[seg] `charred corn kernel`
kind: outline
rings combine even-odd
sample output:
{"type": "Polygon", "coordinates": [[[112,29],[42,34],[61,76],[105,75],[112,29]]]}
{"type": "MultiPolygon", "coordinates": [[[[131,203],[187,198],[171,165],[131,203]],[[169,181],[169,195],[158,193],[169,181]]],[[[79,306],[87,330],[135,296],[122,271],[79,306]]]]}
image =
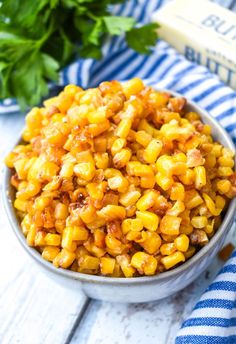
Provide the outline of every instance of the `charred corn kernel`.
{"type": "Polygon", "coordinates": [[[133,277],[134,273],[135,273],[135,269],[131,266],[130,262],[130,258],[129,255],[125,254],[121,255],[118,255],[116,258],[117,261],[120,266],[123,273],[124,273],[125,277],[133,277]]]}
{"type": "Polygon", "coordinates": [[[133,95],[135,95],[142,91],[144,87],[144,85],[141,79],[137,78],[134,78],[130,80],[125,82],[126,83],[122,84],[123,91],[127,99],[131,97],[133,95]]]}
{"type": "Polygon", "coordinates": [[[129,191],[120,195],[119,202],[125,207],[131,206],[135,204],[141,196],[141,193],[137,190],[133,190],[129,191]]]}
{"type": "Polygon", "coordinates": [[[123,220],[122,225],[122,230],[124,234],[126,234],[130,231],[141,231],[143,228],[143,224],[141,219],[137,218],[135,219],[127,219],[123,220]]]}
{"type": "Polygon", "coordinates": [[[124,148],[126,144],[126,139],[122,138],[117,138],[113,143],[111,148],[111,152],[113,156],[117,153],[121,151],[123,147],[124,148]]]}
{"type": "Polygon", "coordinates": [[[161,245],[162,241],[160,235],[155,232],[148,232],[147,230],[146,235],[146,239],[142,242],[139,243],[144,249],[148,254],[155,254],[159,249],[161,245]]]}
{"type": "Polygon", "coordinates": [[[82,240],[83,241],[88,239],[89,235],[89,233],[87,229],[81,226],[72,226],[70,231],[72,232],[72,240],[78,241],[82,240]]]}
{"type": "Polygon", "coordinates": [[[100,264],[99,258],[87,255],[85,255],[85,256],[79,259],[79,267],[83,270],[89,269],[93,270],[97,270],[99,267],[99,262],[100,264]]]}
{"type": "Polygon", "coordinates": [[[195,174],[193,170],[191,169],[187,169],[184,175],[179,175],[178,177],[183,184],[186,185],[190,185],[194,183],[195,181],[195,174]]]}
{"type": "Polygon", "coordinates": [[[192,224],[194,228],[205,228],[203,227],[207,226],[208,221],[206,216],[196,216],[191,219],[191,224],[192,224]]]}
{"type": "Polygon", "coordinates": [[[63,248],[53,260],[53,265],[57,267],[67,268],[72,264],[76,257],[75,253],[68,250],[64,248],[63,248]]]}
{"type": "Polygon", "coordinates": [[[27,239],[27,244],[30,246],[35,246],[35,237],[37,232],[37,228],[33,223],[30,227],[30,228],[27,234],[26,241],[27,239]]]}
{"type": "Polygon", "coordinates": [[[74,164],[70,162],[64,162],[62,166],[60,172],[60,177],[65,178],[69,178],[73,176],[74,168],[74,164]]]}
{"type": "Polygon", "coordinates": [[[157,184],[158,185],[165,191],[169,190],[172,186],[174,182],[173,178],[162,174],[163,173],[157,173],[155,177],[155,180],[157,184]]]}
{"type": "Polygon", "coordinates": [[[194,168],[195,178],[195,185],[196,189],[201,189],[205,184],[206,186],[206,172],[205,167],[201,166],[198,166],[194,168]]]}
{"type": "Polygon", "coordinates": [[[141,220],[142,222],[144,227],[150,231],[156,231],[158,227],[160,218],[155,214],[151,212],[145,211],[137,211],[136,214],[137,218],[141,220]]]}
{"type": "Polygon", "coordinates": [[[156,273],[155,272],[157,267],[157,261],[155,257],[144,252],[137,252],[132,256],[131,261],[131,265],[135,268],[142,274],[148,275],[152,275],[156,273]]]}
{"type": "Polygon", "coordinates": [[[184,202],[180,201],[176,201],[172,207],[173,208],[168,209],[166,213],[168,215],[177,216],[185,210],[185,206],[184,202]]]}
{"type": "Polygon", "coordinates": [[[115,266],[116,259],[107,257],[103,257],[100,259],[100,263],[101,273],[104,275],[112,274],[114,270],[115,266]]]}
{"type": "Polygon", "coordinates": [[[94,137],[93,143],[94,141],[94,146],[95,152],[99,152],[102,153],[106,152],[107,144],[107,138],[105,137],[96,137],[95,139],[94,137]]]}
{"type": "Polygon", "coordinates": [[[130,160],[131,156],[132,155],[130,150],[128,149],[122,149],[114,155],[113,160],[114,166],[119,169],[123,168],[128,162],[130,160]]]}
{"type": "Polygon", "coordinates": [[[136,204],[137,209],[141,211],[144,211],[150,208],[155,204],[155,200],[157,195],[156,192],[152,191],[147,191],[147,193],[140,198],[136,204]]]}
{"type": "Polygon", "coordinates": [[[139,130],[141,131],[136,132],[135,137],[136,141],[141,145],[144,147],[148,146],[148,145],[151,141],[152,140],[152,136],[150,134],[143,130],[139,130]]]}
{"type": "Polygon", "coordinates": [[[172,175],[172,171],[174,163],[172,157],[165,155],[163,155],[159,157],[156,162],[157,171],[164,176],[170,176],[172,175]]]}
{"type": "Polygon", "coordinates": [[[103,107],[99,108],[94,111],[89,112],[87,116],[89,123],[94,124],[98,124],[102,123],[106,120],[107,116],[107,114],[105,108],[101,108],[103,107]]]}
{"type": "Polygon", "coordinates": [[[180,224],[182,220],[182,218],[176,216],[166,215],[161,219],[160,225],[160,229],[161,233],[169,235],[178,235],[179,233],[180,224]]]}
{"type": "Polygon", "coordinates": [[[199,194],[196,190],[187,190],[189,191],[185,191],[185,197],[184,201],[187,209],[192,209],[198,206],[204,202],[200,195],[199,194]]]}
{"type": "Polygon", "coordinates": [[[215,200],[215,204],[216,208],[224,209],[223,208],[225,207],[226,202],[225,198],[221,197],[223,196],[217,195],[215,200]]]}
{"type": "Polygon", "coordinates": [[[228,177],[232,175],[233,173],[233,172],[232,168],[228,167],[220,166],[219,168],[218,166],[217,175],[220,177],[228,177]]]}
{"type": "Polygon", "coordinates": [[[108,205],[104,207],[99,211],[97,211],[97,215],[101,217],[108,219],[106,220],[124,219],[126,215],[126,211],[124,207],[115,205],[108,205]]]}
{"type": "Polygon", "coordinates": [[[127,191],[129,185],[128,180],[124,177],[120,176],[116,176],[112,178],[109,178],[108,181],[108,185],[111,190],[117,190],[119,192],[123,193],[127,191]]]}
{"type": "Polygon", "coordinates": [[[189,246],[189,249],[185,252],[184,253],[185,258],[188,259],[193,256],[196,251],[196,248],[192,246],[189,246]]]}
{"type": "Polygon", "coordinates": [[[152,136],[154,134],[155,128],[151,125],[150,125],[146,119],[142,119],[139,124],[138,129],[140,131],[144,131],[150,135],[152,136]]]}
{"type": "Polygon", "coordinates": [[[176,247],[175,243],[171,242],[172,243],[166,243],[161,245],[160,250],[161,255],[166,256],[166,255],[170,255],[176,251],[176,247]]]}
{"type": "Polygon", "coordinates": [[[175,200],[184,201],[185,191],[184,186],[180,183],[176,182],[171,186],[170,195],[170,199],[174,201],[175,200]]]}
{"type": "Polygon", "coordinates": [[[102,200],[104,196],[104,194],[102,190],[101,189],[101,188],[98,183],[91,183],[87,184],[86,188],[90,197],[95,200],[102,200]]]}
{"type": "Polygon", "coordinates": [[[73,239],[73,227],[66,227],[63,232],[62,237],[61,245],[62,247],[67,249],[67,250],[71,251],[72,247],[73,239]]]}
{"type": "Polygon", "coordinates": [[[55,208],[54,215],[56,219],[62,219],[62,220],[67,218],[68,214],[69,216],[68,207],[63,203],[59,202],[59,204],[58,202],[55,208]]]}
{"type": "Polygon", "coordinates": [[[52,246],[48,246],[44,247],[44,248],[42,252],[42,257],[46,260],[52,262],[58,254],[59,254],[60,250],[58,247],[52,246]]]}
{"type": "Polygon", "coordinates": [[[154,176],[152,167],[150,165],[140,164],[136,164],[136,166],[135,164],[133,168],[134,174],[135,176],[146,177],[152,177],[154,176]]]}
{"type": "Polygon", "coordinates": [[[211,197],[209,196],[205,193],[203,193],[203,197],[207,207],[209,211],[210,211],[212,215],[217,216],[218,216],[220,212],[216,208],[215,204],[211,197]]]}
{"type": "Polygon", "coordinates": [[[74,173],[79,177],[87,181],[91,180],[94,177],[95,173],[95,165],[90,162],[82,162],[84,163],[80,163],[74,166],[74,173]]]}
{"type": "Polygon", "coordinates": [[[218,164],[221,166],[232,168],[234,166],[234,162],[232,157],[226,155],[225,157],[224,155],[218,158],[218,164]]]}
{"type": "Polygon", "coordinates": [[[193,226],[189,224],[183,225],[185,224],[181,224],[180,228],[180,232],[181,234],[185,234],[187,235],[191,234],[193,230],[193,226]]]}
{"type": "Polygon", "coordinates": [[[231,184],[229,180],[225,179],[217,181],[217,189],[221,194],[225,194],[225,193],[229,192],[230,188],[231,188],[231,184]]]}
{"type": "Polygon", "coordinates": [[[107,169],[109,164],[109,158],[108,153],[104,152],[106,153],[95,153],[94,156],[95,163],[97,168],[102,169],[107,169]]]}
{"type": "Polygon", "coordinates": [[[208,153],[205,157],[205,164],[204,164],[206,168],[213,168],[216,164],[216,158],[214,154],[210,153],[208,153]]]}
{"type": "Polygon", "coordinates": [[[150,189],[154,188],[156,181],[155,177],[154,176],[152,177],[141,177],[140,180],[140,184],[141,188],[150,189]]]}
{"type": "Polygon", "coordinates": [[[79,215],[83,222],[86,224],[92,223],[94,221],[96,213],[96,209],[92,204],[90,205],[84,206],[84,207],[80,209],[79,215]]]}
{"type": "Polygon", "coordinates": [[[125,139],[128,135],[132,125],[132,120],[129,118],[124,118],[124,120],[123,118],[117,127],[115,132],[116,136],[121,137],[119,138],[123,138],[125,139]]]}
{"type": "Polygon", "coordinates": [[[156,139],[153,139],[148,145],[144,151],[143,156],[143,157],[146,162],[151,164],[156,162],[157,159],[162,149],[163,145],[161,141],[156,139]]]}
{"type": "Polygon", "coordinates": [[[182,234],[180,235],[174,240],[174,244],[175,244],[177,250],[182,252],[186,252],[188,250],[189,246],[189,239],[187,235],[186,234],[182,234]]]}
{"type": "Polygon", "coordinates": [[[19,199],[15,199],[14,203],[14,207],[18,210],[23,211],[21,212],[26,212],[27,208],[28,201],[19,199]]]}
{"type": "Polygon", "coordinates": [[[61,238],[62,237],[58,234],[55,234],[47,233],[45,237],[45,241],[46,245],[51,246],[60,246],[61,238]]]}
{"type": "Polygon", "coordinates": [[[173,267],[181,262],[183,262],[185,261],[185,257],[183,253],[178,251],[177,251],[168,256],[163,257],[161,260],[161,261],[165,268],[167,270],[173,267]]]}

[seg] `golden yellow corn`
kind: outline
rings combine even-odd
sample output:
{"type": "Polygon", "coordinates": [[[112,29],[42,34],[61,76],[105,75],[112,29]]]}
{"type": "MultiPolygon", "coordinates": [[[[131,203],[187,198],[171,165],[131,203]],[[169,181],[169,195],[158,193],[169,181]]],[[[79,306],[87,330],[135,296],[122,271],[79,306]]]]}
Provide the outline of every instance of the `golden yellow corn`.
{"type": "Polygon", "coordinates": [[[171,187],[170,195],[170,199],[173,201],[175,200],[184,201],[185,194],[185,190],[183,185],[181,183],[177,182],[175,182],[171,187]]]}
{"type": "Polygon", "coordinates": [[[58,254],[59,254],[60,250],[58,247],[52,246],[48,246],[44,247],[44,248],[42,252],[42,257],[46,260],[52,262],[58,254]]]}
{"type": "Polygon", "coordinates": [[[143,130],[139,130],[141,131],[136,132],[135,137],[136,141],[141,145],[144,147],[148,146],[148,145],[152,139],[152,136],[150,134],[143,130]]]}
{"type": "Polygon", "coordinates": [[[117,127],[116,132],[115,131],[116,136],[120,137],[121,138],[126,138],[128,135],[132,125],[132,120],[129,118],[124,118],[124,120],[123,118],[117,127]]]}
{"type": "Polygon", "coordinates": [[[89,181],[94,177],[95,173],[95,167],[93,163],[89,162],[82,162],[80,163],[75,165],[74,168],[74,173],[79,177],[87,181],[89,181]]]}
{"type": "Polygon", "coordinates": [[[108,275],[113,273],[115,266],[115,262],[117,261],[113,258],[107,257],[102,257],[100,261],[101,273],[104,275],[108,275]]]}
{"type": "Polygon", "coordinates": [[[155,177],[156,183],[165,191],[169,190],[172,186],[174,182],[173,178],[169,176],[163,175],[162,173],[158,172],[155,177]]]}
{"type": "Polygon", "coordinates": [[[108,168],[109,164],[109,157],[107,152],[103,152],[105,153],[95,153],[94,156],[95,163],[97,168],[100,169],[104,169],[104,170],[108,168]]]}
{"type": "Polygon", "coordinates": [[[206,186],[206,172],[205,167],[201,166],[198,166],[194,168],[195,178],[195,185],[196,189],[201,189],[205,184],[206,186]]]}
{"type": "Polygon", "coordinates": [[[122,168],[127,164],[130,159],[132,154],[130,150],[131,149],[122,149],[114,155],[113,159],[113,163],[116,168],[120,169],[122,168]]]}
{"type": "Polygon", "coordinates": [[[135,269],[131,266],[130,262],[130,258],[129,255],[125,254],[121,255],[118,255],[116,258],[116,259],[122,270],[126,278],[127,277],[133,277],[134,273],[135,273],[135,269]]]}
{"type": "Polygon", "coordinates": [[[141,220],[142,222],[144,227],[150,231],[156,231],[158,227],[160,219],[159,218],[157,215],[151,212],[147,211],[137,211],[136,214],[137,218],[141,220]]]}
{"type": "Polygon", "coordinates": [[[160,235],[155,232],[148,232],[147,230],[145,240],[139,243],[144,249],[148,254],[153,254],[157,253],[161,245],[162,241],[160,235]]]}
{"type": "Polygon", "coordinates": [[[181,262],[183,262],[185,261],[185,257],[183,253],[178,251],[173,253],[168,256],[163,257],[161,260],[161,261],[165,268],[167,270],[173,267],[181,262]]]}
{"type": "Polygon", "coordinates": [[[151,164],[156,162],[157,159],[162,149],[163,145],[161,141],[156,139],[152,139],[145,149],[143,155],[143,157],[146,162],[151,164]]]}
{"type": "Polygon", "coordinates": [[[154,188],[156,181],[155,177],[154,176],[152,177],[141,177],[140,180],[140,186],[141,188],[150,189],[154,188]]]}
{"type": "Polygon", "coordinates": [[[176,247],[175,243],[173,242],[169,243],[166,243],[161,245],[160,249],[161,255],[166,256],[166,255],[170,255],[175,252],[177,248],[176,247]]]}
{"type": "Polygon", "coordinates": [[[161,219],[160,224],[160,229],[161,233],[169,235],[178,235],[179,233],[180,224],[182,220],[180,217],[168,215],[166,215],[161,219]]]}
{"type": "Polygon", "coordinates": [[[104,207],[99,211],[97,211],[97,215],[111,221],[117,219],[124,219],[126,215],[126,211],[124,207],[115,205],[108,205],[104,207]]]}
{"type": "Polygon", "coordinates": [[[180,234],[174,241],[174,243],[176,247],[177,250],[182,252],[186,252],[188,250],[189,246],[189,239],[187,235],[185,234],[180,234]]]}
{"type": "Polygon", "coordinates": [[[231,188],[231,184],[229,180],[225,179],[224,179],[217,181],[217,190],[222,194],[227,194],[225,193],[229,192],[230,188],[231,188]]]}
{"type": "Polygon", "coordinates": [[[87,255],[85,255],[85,256],[79,259],[79,267],[83,270],[97,270],[99,267],[99,258],[87,255]]]}
{"type": "Polygon", "coordinates": [[[122,138],[117,138],[113,143],[111,148],[111,152],[113,156],[117,153],[121,151],[124,146],[125,148],[126,143],[126,139],[122,138]]]}
{"type": "Polygon", "coordinates": [[[141,196],[141,193],[137,190],[131,190],[127,192],[120,195],[119,202],[125,207],[131,206],[135,204],[141,196]]]}
{"type": "Polygon", "coordinates": [[[155,204],[155,200],[157,196],[156,192],[152,190],[151,190],[149,191],[148,191],[137,201],[136,206],[138,210],[143,211],[144,211],[150,208],[155,204]]]}
{"type": "Polygon", "coordinates": [[[138,270],[140,274],[151,275],[155,274],[157,266],[157,261],[155,257],[144,252],[138,252],[134,254],[131,259],[131,265],[138,270]]]}
{"type": "Polygon", "coordinates": [[[141,219],[137,218],[135,219],[126,219],[122,221],[122,230],[124,234],[126,234],[130,231],[141,231],[143,228],[143,224],[141,219]]]}
{"type": "Polygon", "coordinates": [[[63,248],[53,260],[53,265],[57,267],[61,267],[66,269],[67,268],[72,264],[76,257],[75,253],[68,250],[64,248],[63,248]]]}

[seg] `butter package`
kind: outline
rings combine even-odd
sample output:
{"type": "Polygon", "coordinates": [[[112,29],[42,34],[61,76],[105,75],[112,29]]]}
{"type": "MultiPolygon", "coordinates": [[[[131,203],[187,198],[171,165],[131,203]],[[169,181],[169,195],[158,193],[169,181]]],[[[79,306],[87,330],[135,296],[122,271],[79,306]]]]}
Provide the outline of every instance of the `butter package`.
{"type": "Polygon", "coordinates": [[[174,0],[153,14],[153,20],[159,23],[161,27],[158,31],[160,38],[168,42],[189,60],[196,63],[204,65],[210,69],[214,73],[218,74],[221,80],[236,90],[236,14],[222,7],[207,0],[174,0]]]}

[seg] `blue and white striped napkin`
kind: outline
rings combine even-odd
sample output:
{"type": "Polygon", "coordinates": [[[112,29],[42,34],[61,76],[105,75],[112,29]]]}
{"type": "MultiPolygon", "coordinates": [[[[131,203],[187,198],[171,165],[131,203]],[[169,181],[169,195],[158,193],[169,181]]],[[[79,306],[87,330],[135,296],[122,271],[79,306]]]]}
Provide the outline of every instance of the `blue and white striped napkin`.
{"type": "MultiPolygon", "coordinates": [[[[114,79],[123,80],[137,76],[144,79],[145,83],[160,88],[166,88],[176,91],[193,100],[215,117],[228,132],[236,144],[236,93],[220,81],[217,76],[210,73],[206,68],[189,62],[166,43],[161,40],[150,56],[142,56],[128,48],[122,36],[105,42],[103,49],[104,58],[100,61],[89,59],[76,61],[61,72],[60,85],[74,83],[86,88],[97,86],[101,81],[114,79]]],[[[183,324],[176,338],[176,344],[231,344],[236,343],[236,251],[215,280],[209,287],[195,307],[192,314],[183,324]]],[[[114,6],[114,14],[132,16],[142,23],[148,22],[152,13],[163,5],[164,1],[158,0],[129,0],[125,4],[114,6]]],[[[0,104],[0,114],[18,111],[18,106],[14,100],[7,99],[0,104]]],[[[232,1],[217,0],[226,6],[232,4],[232,1]]]]}

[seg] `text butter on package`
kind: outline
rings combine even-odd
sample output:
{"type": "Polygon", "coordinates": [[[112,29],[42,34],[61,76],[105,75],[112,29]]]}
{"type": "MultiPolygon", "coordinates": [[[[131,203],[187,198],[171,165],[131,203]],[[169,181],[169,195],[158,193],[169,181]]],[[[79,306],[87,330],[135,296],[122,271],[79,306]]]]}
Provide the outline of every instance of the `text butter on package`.
{"type": "Polygon", "coordinates": [[[153,14],[153,21],[156,21],[162,26],[158,31],[160,38],[166,41],[183,54],[189,60],[206,66],[214,73],[218,74],[221,80],[229,84],[232,88],[236,89],[236,14],[218,5],[206,0],[174,0],[153,14]]]}

